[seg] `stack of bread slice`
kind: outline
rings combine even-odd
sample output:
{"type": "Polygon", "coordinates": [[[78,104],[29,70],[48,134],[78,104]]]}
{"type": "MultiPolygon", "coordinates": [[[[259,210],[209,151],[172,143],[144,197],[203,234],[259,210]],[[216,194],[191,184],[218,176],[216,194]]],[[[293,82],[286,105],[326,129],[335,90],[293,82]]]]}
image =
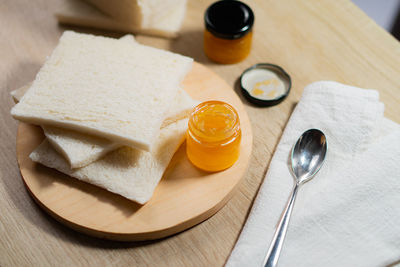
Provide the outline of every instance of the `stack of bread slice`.
{"type": "Polygon", "coordinates": [[[32,84],[11,94],[18,102],[11,111],[13,117],[22,121],[42,126],[46,139],[30,155],[32,160],[86,182],[99,186],[137,202],[143,204],[149,200],[176,150],[183,141],[187,125],[187,116],[197,103],[181,88],[181,82],[190,70],[193,60],[184,56],[142,45],[135,42],[133,36],[125,36],[120,40],[66,31],[62,36],[58,45],[40,70],[32,84]]]}
{"type": "Polygon", "coordinates": [[[96,28],[125,32],[145,34],[171,38],[177,37],[185,16],[187,0],[119,0],[115,1],[101,0],[64,0],[60,2],[59,9],[55,15],[60,23],[74,25],[96,28]]]}

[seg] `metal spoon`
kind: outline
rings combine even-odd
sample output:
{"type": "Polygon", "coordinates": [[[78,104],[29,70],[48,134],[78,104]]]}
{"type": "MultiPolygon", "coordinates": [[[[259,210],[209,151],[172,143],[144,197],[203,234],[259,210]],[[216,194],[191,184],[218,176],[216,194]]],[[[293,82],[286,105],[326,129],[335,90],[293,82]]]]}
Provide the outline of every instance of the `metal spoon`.
{"type": "Polygon", "coordinates": [[[291,152],[291,161],[292,169],[295,179],[295,184],[293,188],[291,196],[282,215],[266,257],[262,266],[268,267],[272,267],[277,265],[278,260],[287,230],[291,214],[299,186],[312,179],[314,176],[320,169],[323,164],[327,151],[327,143],[325,135],[322,131],[315,129],[311,129],[304,132],[297,141],[291,152]]]}

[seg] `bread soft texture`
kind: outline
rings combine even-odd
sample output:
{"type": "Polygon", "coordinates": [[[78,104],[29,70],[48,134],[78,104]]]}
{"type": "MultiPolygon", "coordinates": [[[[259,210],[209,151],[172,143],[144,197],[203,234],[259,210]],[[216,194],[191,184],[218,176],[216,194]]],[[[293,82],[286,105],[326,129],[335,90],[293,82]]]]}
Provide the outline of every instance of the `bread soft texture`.
{"type": "Polygon", "coordinates": [[[110,15],[113,19],[146,29],[150,29],[160,25],[159,21],[166,17],[177,9],[182,7],[186,7],[187,0],[120,0],[116,1],[102,0],[85,0],[93,5],[106,14],[110,15]]]}
{"type": "MultiPolygon", "coordinates": [[[[54,127],[42,126],[45,135],[53,147],[55,149],[67,160],[71,168],[79,168],[87,165],[97,160],[109,152],[121,146],[121,145],[100,137],[83,134],[79,132],[54,127]]],[[[168,114],[161,127],[162,128],[172,123],[185,118],[189,116],[190,113],[199,102],[194,100],[182,89],[180,89],[168,114]]],[[[29,85],[13,90],[11,93],[16,104],[17,104],[25,92],[29,89],[29,85]]]]}
{"type": "Polygon", "coordinates": [[[120,42],[114,39],[66,31],[62,36],[58,45],[39,72],[31,87],[18,104],[10,111],[14,118],[25,122],[42,125],[47,125],[74,130],[102,137],[121,144],[149,151],[152,143],[156,139],[165,114],[177,93],[180,83],[191,68],[193,60],[177,54],[138,44],[133,46],[125,42],[120,42]]]}
{"type": "Polygon", "coordinates": [[[82,168],[72,170],[64,158],[57,153],[52,147],[46,138],[40,146],[31,153],[30,158],[34,161],[42,164],[48,167],[56,169],[63,173],[76,178],[82,181],[90,183],[127,198],[142,204],[146,203],[152,196],[156,186],[162,177],[164,172],[177,149],[184,139],[184,136],[187,125],[187,118],[169,125],[161,130],[156,142],[154,151],[150,152],[124,147],[118,149],[110,153],[103,158],[89,165],[82,168]]]}
{"type": "Polygon", "coordinates": [[[97,160],[109,152],[121,146],[120,144],[111,141],[104,138],[80,133],[75,131],[62,129],[63,128],[50,127],[42,126],[46,138],[56,151],[61,154],[68,163],[70,168],[81,168],[97,160]]]}
{"type": "MultiPolygon", "coordinates": [[[[100,137],[92,136],[69,130],[61,129],[62,128],[48,127],[44,126],[43,129],[48,140],[59,153],[64,156],[71,168],[79,168],[87,165],[97,160],[109,152],[122,146],[119,144],[100,137]]],[[[181,88],[169,112],[167,117],[164,121],[161,128],[188,116],[191,111],[197,103],[196,101],[192,100],[188,94],[183,90],[181,88]]]]}
{"type": "Polygon", "coordinates": [[[134,24],[124,21],[117,20],[102,12],[92,5],[80,0],[63,0],[56,14],[59,23],[80,26],[110,30],[124,32],[129,32],[139,34],[151,35],[169,38],[173,38],[177,37],[185,16],[186,10],[186,0],[178,5],[176,5],[174,9],[171,9],[162,16],[158,16],[158,19],[153,19],[151,23],[145,27],[138,24],[134,24]]]}
{"type": "MultiPolygon", "coordinates": [[[[42,126],[45,135],[53,147],[55,149],[67,160],[71,168],[79,168],[87,165],[97,160],[109,152],[121,146],[121,145],[101,137],[83,134],[79,132],[60,128],[46,126],[42,126]]],[[[178,93],[175,98],[173,105],[169,111],[167,117],[163,122],[162,127],[164,127],[174,122],[187,117],[198,101],[194,101],[183,89],[179,89],[178,93]]],[[[22,97],[29,88],[31,83],[13,91],[11,93],[15,102],[18,103],[22,97]]],[[[132,35],[126,35],[120,38],[121,41],[134,42],[136,43],[132,35]]]]}
{"type": "MultiPolygon", "coordinates": [[[[12,97],[14,102],[17,103],[21,100],[23,96],[32,85],[32,82],[31,82],[26,85],[12,91],[10,93],[12,97]]],[[[137,43],[133,35],[130,34],[126,34],[128,35],[125,35],[119,39],[120,41],[127,42],[133,44],[137,44],[137,43]]]]}

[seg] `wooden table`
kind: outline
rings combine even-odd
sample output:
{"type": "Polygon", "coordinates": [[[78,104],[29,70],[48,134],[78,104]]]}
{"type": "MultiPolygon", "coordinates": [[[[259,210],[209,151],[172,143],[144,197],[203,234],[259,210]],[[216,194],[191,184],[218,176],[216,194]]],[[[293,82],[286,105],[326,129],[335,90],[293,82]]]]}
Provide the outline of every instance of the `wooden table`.
{"type": "MultiPolygon", "coordinates": [[[[378,89],[386,107],[385,115],[400,124],[400,44],[348,0],[285,1],[261,0],[247,1],[256,15],[254,42],[251,54],[244,62],[232,65],[218,65],[211,62],[204,56],[202,47],[203,13],[211,1],[189,0],[188,10],[180,38],[174,41],[142,36],[136,37],[139,42],[166,49],[189,56],[211,68],[237,90],[237,79],[244,69],[258,62],[266,62],[278,64],[287,70],[293,78],[293,89],[289,97],[280,105],[269,108],[257,108],[245,103],[252,123],[254,138],[252,159],[244,181],[237,193],[222,210],[206,221],[182,233],[159,241],[136,243],[124,243],[101,240],[80,234],[65,227],[40,210],[29,196],[23,185],[16,162],[15,143],[17,124],[8,113],[13,104],[9,92],[33,80],[41,65],[57,44],[58,39],[65,27],[58,26],[53,14],[60,1],[49,1],[5,0],[0,3],[0,107],[1,111],[0,152],[0,266],[101,266],[106,265],[125,266],[129,265],[166,266],[219,266],[223,265],[235,243],[255,195],[268,167],[271,156],[294,106],[300,97],[304,86],[317,80],[333,80],[360,87],[378,89]]],[[[118,37],[122,35],[74,28],[73,29],[118,37]]]]}

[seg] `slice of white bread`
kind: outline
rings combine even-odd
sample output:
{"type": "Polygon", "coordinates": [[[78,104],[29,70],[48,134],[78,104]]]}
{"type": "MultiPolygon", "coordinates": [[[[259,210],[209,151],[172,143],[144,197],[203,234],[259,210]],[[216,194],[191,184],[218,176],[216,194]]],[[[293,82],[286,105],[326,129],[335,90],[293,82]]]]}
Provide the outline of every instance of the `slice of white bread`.
{"type": "Polygon", "coordinates": [[[168,16],[171,13],[178,8],[186,5],[187,0],[119,0],[115,1],[103,0],[85,0],[93,5],[103,12],[109,15],[116,20],[128,23],[132,25],[139,26],[143,28],[152,28],[153,24],[159,25],[158,20],[168,16]]]}
{"type": "MultiPolygon", "coordinates": [[[[32,85],[32,82],[31,82],[26,85],[12,91],[10,93],[12,97],[14,102],[17,103],[21,100],[23,96],[32,85]]],[[[132,44],[137,44],[137,43],[133,35],[129,34],[123,36],[118,40],[125,42],[129,42],[132,44]]]]}
{"type": "Polygon", "coordinates": [[[185,16],[186,10],[186,1],[181,3],[170,10],[162,16],[158,16],[157,19],[152,20],[152,23],[146,27],[130,23],[117,20],[105,14],[92,5],[87,3],[82,0],[65,0],[60,3],[56,16],[59,23],[63,24],[81,26],[123,32],[127,32],[171,38],[177,37],[185,16]]]}
{"type": "Polygon", "coordinates": [[[33,161],[37,162],[83,181],[93,184],[142,204],[146,203],[151,197],[156,187],[175,152],[184,139],[185,132],[187,125],[187,118],[171,124],[161,130],[156,142],[154,151],[150,152],[124,147],[118,149],[108,154],[103,158],[89,165],[82,168],[72,170],[64,158],[55,151],[47,140],[31,153],[30,157],[33,161]]]}
{"type": "Polygon", "coordinates": [[[81,168],[97,160],[103,156],[121,146],[117,143],[111,141],[100,137],[84,134],[70,130],[66,130],[61,128],[42,126],[45,136],[55,150],[64,157],[70,168],[81,168]]]}
{"type": "MultiPolygon", "coordinates": [[[[103,138],[84,134],[74,131],[53,127],[42,126],[45,135],[55,150],[56,149],[67,161],[71,168],[81,168],[97,160],[109,152],[121,146],[121,145],[103,138]]],[[[182,89],[180,89],[168,114],[161,127],[162,128],[172,123],[185,118],[189,116],[190,113],[199,102],[194,100],[182,89]]],[[[21,99],[23,95],[29,88],[29,86],[24,86],[11,92],[16,104],[21,99]]]]}
{"type": "MultiPolygon", "coordinates": [[[[44,126],[43,128],[45,135],[54,148],[67,160],[71,168],[79,168],[87,165],[97,160],[113,150],[122,146],[119,144],[100,137],[92,136],[73,131],[52,127],[48,127],[44,126]]],[[[188,94],[181,88],[167,116],[162,125],[161,129],[166,126],[176,121],[187,117],[197,103],[196,101],[192,100],[188,94]]]]}
{"type": "Polygon", "coordinates": [[[14,118],[29,123],[41,125],[48,125],[73,130],[105,138],[121,144],[149,151],[152,143],[156,140],[165,114],[170,107],[184,77],[191,68],[193,59],[158,49],[138,44],[133,46],[125,42],[119,42],[115,39],[66,31],[62,36],[58,45],[39,72],[31,87],[21,100],[11,111],[14,118]]]}
{"type": "MultiPolygon", "coordinates": [[[[121,146],[121,145],[100,137],[83,134],[78,132],[54,127],[43,126],[44,133],[48,140],[52,145],[69,163],[71,168],[79,168],[87,165],[103,156],[109,152],[121,146]]],[[[199,102],[194,100],[181,88],[175,98],[173,105],[167,114],[168,114],[162,125],[164,127],[176,121],[187,117],[191,111],[199,102]]],[[[11,92],[15,103],[19,102],[22,97],[29,88],[30,84],[22,87],[11,92]]],[[[127,35],[119,39],[123,41],[133,42],[134,40],[133,35],[127,35]]]]}

